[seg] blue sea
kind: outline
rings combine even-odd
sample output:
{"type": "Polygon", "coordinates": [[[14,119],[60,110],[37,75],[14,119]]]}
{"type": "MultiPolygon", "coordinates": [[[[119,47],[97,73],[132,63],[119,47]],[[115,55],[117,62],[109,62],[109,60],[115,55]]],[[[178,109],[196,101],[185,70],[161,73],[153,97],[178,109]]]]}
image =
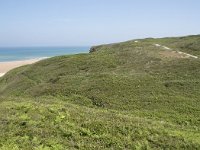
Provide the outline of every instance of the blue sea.
{"type": "Polygon", "coordinates": [[[6,47],[7,48],[1,48],[0,46],[0,62],[15,61],[21,60],[25,60],[39,58],[51,57],[55,56],[64,55],[74,54],[83,53],[88,53],[89,51],[89,47],[20,47],[22,48],[18,47],[14,48],[15,47],[10,48],[6,47]]]}

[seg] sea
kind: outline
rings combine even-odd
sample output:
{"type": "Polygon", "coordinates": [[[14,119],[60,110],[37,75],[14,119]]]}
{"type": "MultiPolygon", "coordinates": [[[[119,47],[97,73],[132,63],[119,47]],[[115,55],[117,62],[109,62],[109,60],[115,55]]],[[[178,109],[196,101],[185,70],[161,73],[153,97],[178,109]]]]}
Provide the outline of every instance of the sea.
{"type": "Polygon", "coordinates": [[[76,54],[81,53],[89,53],[89,48],[91,48],[86,46],[84,47],[0,47],[0,62],[4,62],[15,61],[25,60],[41,58],[47,58],[55,56],[66,55],[76,54]]]}

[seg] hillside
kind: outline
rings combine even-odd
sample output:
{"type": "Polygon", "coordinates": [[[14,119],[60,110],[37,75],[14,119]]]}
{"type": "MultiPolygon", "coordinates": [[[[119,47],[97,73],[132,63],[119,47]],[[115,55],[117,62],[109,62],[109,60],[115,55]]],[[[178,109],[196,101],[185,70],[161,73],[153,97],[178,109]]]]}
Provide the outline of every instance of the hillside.
{"type": "Polygon", "coordinates": [[[0,145],[1,149],[200,149],[200,58],[200,35],[183,37],[154,39],[153,38],[133,40],[125,42],[92,47],[90,53],[55,57],[41,61],[32,65],[29,65],[15,69],[9,72],[2,78],[0,78],[0,119],[1,123],[0,128],[0,145]]]}

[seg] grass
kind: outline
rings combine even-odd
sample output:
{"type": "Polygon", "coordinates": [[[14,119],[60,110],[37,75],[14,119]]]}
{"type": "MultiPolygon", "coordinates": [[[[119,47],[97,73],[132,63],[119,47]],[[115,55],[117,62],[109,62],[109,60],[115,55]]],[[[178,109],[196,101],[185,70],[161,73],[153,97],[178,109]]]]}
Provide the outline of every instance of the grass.
{"type": "Polygon", "coordinates": [[[188,37],[153,39],[142,39],[137,43],[133,41],[93,47],[91,53],[56,57],[41,61],[35,64],[22,67],[13,70],[0,79],[0,112],[1,129],[0,149],[200,149],[200,118],[199,114],[200,110],[200,68],[200,59],[175,57],[162,55],[163,49],[153,44],[160,44],[172,48],[172,49],[189,53],[193,55],[200,56],[200,46],[199,42],[200,36],[188,36],[188,37]]]}
{"type": "Polygon", "coordinates": [[[1,114],[1,141],[3,144],[2,148],[35,149],[64,149],[68,148],[93,149],[146,149],[155,148],[153,149],[167,148],[171,149],[188,148],[194,149],[199,147],[199,136],[194,129],[190,130],[179,125],[170,124],[168,122],[138,117],[129,113],[122,112],[111,110],[98,109],[75,105],[70,103],[53,98],[27,99],[20,99],[15,99],[1,100],[1,111],[7,114],[5,115],[1,114]]]}

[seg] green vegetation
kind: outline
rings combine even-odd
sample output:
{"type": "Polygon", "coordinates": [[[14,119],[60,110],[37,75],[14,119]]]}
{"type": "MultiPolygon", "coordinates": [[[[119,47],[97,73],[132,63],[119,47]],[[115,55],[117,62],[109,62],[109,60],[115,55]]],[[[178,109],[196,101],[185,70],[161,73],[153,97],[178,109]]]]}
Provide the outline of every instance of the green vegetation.
{"type": "Polygon", "coordinates": [[[56,57],[41,61],[32,65],[29,65],[12,70],[0,79],[0,145],[0,149],[56,149],[60,150],[65,149],[193,149],[200,149],[200,59],[190,58],[186,58],[173,51],[180,51],[200,57],[200,36],[188,36],[188,37],[153,39],[151,38],[114,44],[98,46],[91,48],[91,53],[56,57]],[[156,43],[170,48],[173,50],[168,50],[155,46],[156,43]]]}

